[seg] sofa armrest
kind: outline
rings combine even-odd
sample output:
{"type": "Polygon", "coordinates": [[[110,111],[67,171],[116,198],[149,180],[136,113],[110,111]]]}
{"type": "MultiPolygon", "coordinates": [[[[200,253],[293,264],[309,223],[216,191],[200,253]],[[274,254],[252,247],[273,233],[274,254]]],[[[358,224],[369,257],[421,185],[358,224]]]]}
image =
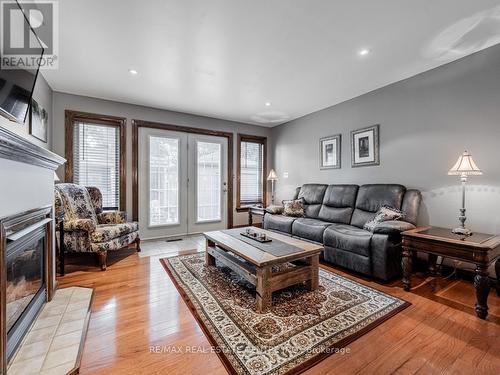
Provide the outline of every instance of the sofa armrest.
{"type": "Polygon", "coordinates": [[[271,205],[265,208],[265,213],[274,214],[282,214],[284,210],[284,207],[282,206],[275,205],[271,205]]]}
{"type": "Polygon", "coordinates": [[[96,225],[94,221],[90,219],[75,219],[73,220],[65,220],[64,223],[64,230],[67,231],[75,231],[79,230],[88,232],[92,232],[96,230],[96,225]]]}
{"type": "Polygon", "coordinates": [[[105,211],[97,215],[98,223],[101,224],[121,224],[127,222],[127,213],[123,211],[105,211]]]}
{"type": "Polygon", "coordinates": [[[417,228],[412,224],[404,221],[394,220],[386,221],[377,224],[374,228],[373,233],[380,234],[399,234],[404,231],[417,228]]]}

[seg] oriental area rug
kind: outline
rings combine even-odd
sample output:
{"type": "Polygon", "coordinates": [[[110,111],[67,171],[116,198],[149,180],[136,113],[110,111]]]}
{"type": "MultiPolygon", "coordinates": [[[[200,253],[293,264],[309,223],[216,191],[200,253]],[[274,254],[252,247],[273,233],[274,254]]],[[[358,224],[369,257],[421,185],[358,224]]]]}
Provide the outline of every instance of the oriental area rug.
{"type": "Polygon", "coordinates": [[[206,266],[204,252],[167,258],[160,260],[228,371],[233,374],[263,375],[296,374],[304,371],[328,356],[343,350],[347,345],[407,307],[409,303],[338,275],[320,268],[319,288],[314,292],[307,291],[305,285],[298,285],[273,293],[272,307],[260,315],[255,310],[255,288],[227,268],[206,266]]]}

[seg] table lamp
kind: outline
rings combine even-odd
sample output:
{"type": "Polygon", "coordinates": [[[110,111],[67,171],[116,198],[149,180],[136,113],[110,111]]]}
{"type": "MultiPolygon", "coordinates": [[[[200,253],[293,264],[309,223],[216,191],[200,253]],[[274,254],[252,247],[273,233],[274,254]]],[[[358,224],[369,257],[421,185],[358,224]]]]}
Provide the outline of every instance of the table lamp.
{"type": "Polygon", "coordinates": [[[275,194],[275,188],[274,184],[276,180],[277,182],[278,177],[274,169],[271,169],[271,170],[267,178],[268,181],[271,181],[271,202],[274,206],[275,194]]]}
{"type": "Polygon", "coordinates": [[[462,185],[462,208],[460,209],[460,213],[459,220],[461,224],[460,226],[452,230],[453,233],[461,235],[468,236],[472,235],[472,231],[465,227],[466,215],[465,216],[466,210],[465,206],[466,200],[465,196],[466,194],[466,184],[468,176],[473,175],[482,175],[482,171],[478,167],[472,158],[471,154],[466,151],[458,158],[458,160],[455,165],[448,171],[448,175],[459,175],[462,185]]]}

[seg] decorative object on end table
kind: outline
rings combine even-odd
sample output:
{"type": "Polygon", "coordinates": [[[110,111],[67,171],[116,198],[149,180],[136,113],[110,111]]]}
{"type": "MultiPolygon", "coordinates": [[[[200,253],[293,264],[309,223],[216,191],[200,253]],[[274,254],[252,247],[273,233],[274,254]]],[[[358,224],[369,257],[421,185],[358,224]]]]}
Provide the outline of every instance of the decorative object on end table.
{"type": "Polygon", "coordinates": [[[30,110],[29,133],[34,137],[46,143],[47,141],[47,133],[48,115],[47,111],[43,108],[33,99],[31,102],[30,110]]]}
{"type": "Polygon", "coordinates": [[[351,132],[351,163],[352,167],[372,166],[380,164],[379,137],[379,125],[374,125],[369,127],[357,130],[351,132]]]}
{"type": "Polygon", "coordinates": [[[465,227],[466,215],[465,216],[466,210],[465,206],[466,200],[466,187],[467,177],[470,175],[482,175],[482,171],[478,167],[472,158],[471,154],[465,151],[458,159],[454,166],[448,171],[448,175],[459,175],[462,185],[462,207],[460,210],[460,217],[459,215],[460,226],[452,230],[453,233],[461,235],[468,236],[472,235],[472,231],[465,227]]]}
{"type": "Polygon", "coordinates": [[[337,134],[337,135],[325,137],[320,139],[320,169],[337,169],[341,168],[341,134],[337,134]]]}
{"type": "Polygon", "coordinates": [[[274,169],[271,169],[271,170],[267,178],[267,181],[271,181],[271,202],[274,206],[275,194],[275,181],[279,180],[278,179],[278,177],[274,169]]]}

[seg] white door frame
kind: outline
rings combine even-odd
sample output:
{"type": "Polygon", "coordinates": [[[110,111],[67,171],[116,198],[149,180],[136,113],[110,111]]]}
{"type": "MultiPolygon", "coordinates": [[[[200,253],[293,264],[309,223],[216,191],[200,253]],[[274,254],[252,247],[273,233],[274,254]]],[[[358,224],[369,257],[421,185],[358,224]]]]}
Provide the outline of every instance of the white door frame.
{"type": "Polygon", "coordinates": [[[234,206],[234,181],[235,179],[233,163],[234,157],[234,134],[231,132],[216,131],[208,129],[187,127],[133,119],[131,122],[132,126],[132,214],[133,220],[137,222],[139,215],[139,178],[138,173],[139,153],[139,128],[147,128],[169,130],[188,133],[207,135],[213,135],[227,138],[227,190],[227,228],[233,228],[234,206]]]}

